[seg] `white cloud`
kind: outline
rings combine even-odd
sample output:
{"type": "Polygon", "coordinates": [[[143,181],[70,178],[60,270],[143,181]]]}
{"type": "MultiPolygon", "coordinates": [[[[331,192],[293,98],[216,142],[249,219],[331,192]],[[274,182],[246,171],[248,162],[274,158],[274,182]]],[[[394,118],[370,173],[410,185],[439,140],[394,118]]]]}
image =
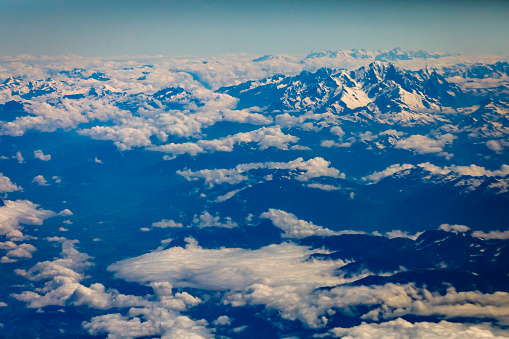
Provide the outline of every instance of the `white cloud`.
{"type": "Polygon", "coordinates": [[[47,154],[47,155],[44,154],[42,150],[37,150],[35,151],[34,152],[34,157],[43,161],[49,161],[51,159],[51,155],[47,154]]]}
{"type": "Polygon", "coordinates": [[[427,162],[417,165],[425,170],[430,172],[433,174],[439,174],[446,175],[450,173],[453,173],[466,176],[479,177],[483,176],[490,177],[504,177],[509,175],[509,165],[503,164],[499,170],[494,170],[492,171],[480,166],[473,164],[469,166],[459,166],[455,165],[440,167],[427,162]]]}
{"type": "Polygon", "coordinates": [[[307,185],[307,186],[311,188],[315,188],[320,189],[326,191],[332,191],[339,190],[342,188],[338,186],[328,185],[330,184],[324,184],[312,183],[307,185]]]}
{"type": "Polygon", "coordinates": [[[488,323],[480,324],[456,323],[448,322],[444,320],[438,323],[426,322],[421,322],[411,323],[398,317],[397,319],[379,324],[375,323],[362,323],[361,325],[349,328],[335,328],[330,331],[334,336],[346,339],[364,339],[379,338],[394,339],[417,338],[437,339],[444,338],[456,339],[473,338],[489,338],[500,339],[509,337],[509,331],[500,329],[488,323]]]}
{"type": "Polygon", "coordinates": [[[0,249],[6,250],[10,250],[15,248],[18,246],[12,241],[7,241],[3,242],[0,242],[0,249]]]}
{"type": "Polygon", "coordinates": [[[443,152],[443,148],[448,144],[452,144],[456,136],[449,134],[440,135],[434,139],[427,136],[421,135],[416,134],[404,139],[398,140],[395,146],[396,148],[412,150],[420,154],[439,153],[443,152]]]}
{"type": "Polygon", "coordinates": [[[331,133],[336,135],[340,138],[342,138],[345,134],[345,133],[340,126],[334,126],[330,128],[330,131],[331,133]]]}
{"type": "Polygon", "coordinates": [[[229,317],[225,315],[221,316],[220,316],[215,320],[214,320],[213,324],[217,326],[229,326],[231,323],[231,321],[229,317]]]}
{"type": "MultiPolygon", "coordinates": [[[[415,165],[409,164],[393,164],[382,171],[376,172],[361,179],[364,181],[377,182],[384,178],[400,172],[418,167],[434,175],[444,175],[455,174],[460,176],[483,177],[505,177],[509,175],[509,165],[503,164],[499,170],[487,170],[486,168],[473,164],[469,166],[460,166],[454,165],[441,167],[428,162],[415,165]]],[[[500,183],[500,187],[504,187],[504,183],[500,183]]]]}
{"type": "Polygon", "coordinates": [[[101,160],[96,157],[95,156],[94,162],[97,163],[102,164],[103,163],[102,160],[101,160]]]}
{"type": "Polygon", "coordinates": [[[165,228],[181,228],[184,226],[180,223],[178,223],[172,220],[164,219],[160,220],[162,221],[152,223],[152,227],[165,228]]]}
{"type": "Polygon", "coordinates": [[[31,181],[34,182],[41,186],[47,186],[49,185],[46,180],[42,175],[38,175],[31,181]]]}
{"type": "Polygon", "coordinates": [[[340,234],[340,233],[313,224],[313,223],[298,219],[295,215],[281,210],[273,209],[269,209],[269,211],[262,213],[259,217],[270,219],[273,224],[284,231],[283,238],[302,238],[314,235],[321,236],[328,236],[340,234]]]}
{"type": "Polygon", "coordinates": [[[173,293],[171,285],[166,282],[154,283],[150,284],[156,294],[143,297],[121,294],[114,290],[107,290],[101,283],[94,283],[87,287],[80,283],[85,278],[84,271],[91,265],[88,254],[80,253],[73,245],[74,241],[63,240],[59,239],[50,240],[63,241],[61,257],[50,261],[39,262],[27,271],[19,269],[14,271],[34,283],[44,282],[43,288],[35,288],[36,292],[28,291],[11,295],[16,299],[27,303],[29,308],[39,308],[51,305],[63,306],[68,305],[85,305],[89,307],[106,310],[112,308],[130,308],[126,317],[119,314],[108,314],[92,318],[90,322],[84,322],[83,327],[91,334],[108,333],[110,338],[119,338],[158,335],[165,337],[188,338],[211,338],[210,331],[206,328],[207,322],[202,320],[195,321],[179,313],[202,302],[199,298],[194,297],[186,292],[173,293]],[[140,318],[145,320],[142,324],[140,318]]]}
{"type": "Polygon", "coordinates": [[[199,216],[195,214],[193,218],[193,225],[199,228],[212,227],[234,228],[238,226],[238,224],[232,221],[231,217],[226,217],[224,222],[220,222],[220,218],[217,214],[214,218],[208,211],[205,211],[199,216]]]}
{"type": "Polygon", "coordinates": [[[214,202],[218,203],[223,202],[227,200],[228,200],[234,196],[239,192],[245,189],[246,188],[240,188],[242,189],[237,189],[229,192],[223,195],[217,197],[214,201],[214,202]]]}
{"type": "Polygon", "coordinates": [[[384,135],[388,135],[397,137],[401,137],[401,136],[405,135],[405,132],[399,131],[392,129],[390,129],[379,133],[379,136],[384,135]]]}
{"type": "Polygon", "coordinates": [[[16,158],[19,164],[24,163],[24,159],[21,152],[19,150],[14,157],[15,158],[16,158]]]}
{"type": "Polygon", "coordinates": [[[327,261],[307,260],[311,254],[323,252],[319,250],[312,251],[305,247],[290,243],[271,245],[255,250],[247,250],[239,248],[204,249],[194,244],[194,239],[188,239],[188,244],[185,248],[175,247],[160,251],[145,254],[141,256],[121,261],[110,266],[109,270],[114,271],[116,277],[125,279],[129,281],[147,282],[168,282],[175,287],[188,287],[212,290],[241,290],[250,286],[254,283],[261,282],[277,286],[300,284],[316,286],[328,286],[345,281],[335,274],[335,270],[346,263],[339,261],[327,261]]]}
{"type": "Polygon", "coordinates": [[[62,242],[62,248],[61,257],[50,261],[39,262],[28,270],[20,269],[16,269],[15,273],[35,283],[40,282],[44,282],[43,288],[37,288],[36,292],[28,291],[11,295],[16,299],[27,303],[29,308],[39,308],[51,305],[55,305],[62,306],[71,304],[76,305],[86,305],[90,307],[101,309],[108,309],[114,307],[147,306],[149,302],[140,297],[120,294],[115,290],[106,291],[102,284],[96,283],[86,287],[80,283],[85,278],[84,271],[93,264],[89,262],[90,257],[86,254],[79,252],[74,245],[75,241],[64,240],[61,238],[51,240],[62,242]]]}
{"type": "Polygon", "coordinates": [[[249,176],[245,173],[255,169],[266,169],[270,170],[277,169],[283,169],[293,171],[297,170],[302,171],[294,175],[296,180],[303,181],[308,181],[313,178],[322,177],[345,178],[345,174],[330,166],[330,162],[320,157],[313,158],[305,161],[300,157],[287,163],[279,162],[251,163],[241,164],[232,169],[214,169],[212,170],[206,169],[194,172],[190,170],[178,170],[177,174],[184,176],[188,181],[197,180],[201,178],[211,187],[217,184],[225,183],[234,184],[249,180],[249,176]]]}
{"type": "Polygon", "coordinates": [[[484,239],[509,239],[509,231],[491,231],[487,233],[480,231],[473,231],[472,236],[484,239]]]}
{"type": "MultiPolygon", "coordinates": [[[[244,172],[248,169],[238,166],[234,169],[212,169],[214,170],[205,169],[194,172],[190,170],[183,170],[185,171],[178,170],[176,173],[182,176],[188,180],[188,181],[197,180],[201,178],[205,179],[205,183],[209,184],[211,187],[217,184],[227,183],[232,184],[236,184],[248,180],[248,177],[242,174],[244,172]]],[[[259,168],[260,164],[254,164],[255,168],[259,168]]]]}
{"type": "Polygon", "coordinates": [[[178,144],[172,143],[156,146],[152,146],[147,149],[173,154],[174,156],[187,153],[195,157],[198,153],[212,152],[232,152],[234,146],[238,144],[254,142],[261,149],[265,149],[270,147],[274,147],[286,151],[291,143],[295,143],[299,140],[297,137],[283,133],[278,125],[270,127],[264,127],[250,132],[240,133],[218,139],[208,140],[199,140],[194,143],[190,142],[178,144]]]}
{"type": "Polygon", "coordinates": [[[18,191],[23,189],[22,188],[11,182],[11,180],[7,177],[2,174],[4,173],[0,173],[0,193],[5,193],[18,191]]]}
{"type": "Polygon", "coordinates": [[[39,206],[27,200],[15,200],[17,201],[4,200],[5,206],[0,207],[0,235],[4,235],[9,239],[23,239],[24,237],[21,231],[22,228],[20,224],[35,225],[41,225],[45,219],[55,216],[56,214],[52,211],[40,209],[39,206]]]}
{"type": "Polygon", "coordinates": [[[29,244],[20,244],[6,253],[6,257],[10,259],[16,259],[25,258],[27,259],[32,258],[32,252],[36,252],[36,248],[33,245],[29,244]]]}
{"type": "Polygon", "coordinates": [[[486,146],[490,149],[496,152],[499,152],[503,150],[503,145],[502,147],[501,143],[496,140],[490,140],[486,142],[486,146]]]}
{"type": "MultiPolygon", "coordinates": [[[[496,230],[486,233],[482,231],[473,231],[471,235],[475,237],[487,240],[492,239],[509,239],[509,231],[501,231],[496,230]]],[[[463,225],[457,225],[443,224],[439,226],[440,230],[456,233],[464,233],[470,231],[470,227],[463,225]]]]}
{"type": "Polygon", "coordinates": [[[92,335],[98,335],[103,333],[107,333],[109,338],[114,339],[159,336],[163,338],[182,339],[186,338],[201,339],[210,339],[214,337],[206,326],[206,321],[196,321],[186,316],[181,315],[177,312],[158,307],[152,307],[150,308],[131,308],[126,316],[117,313],[94,317],[90,322],[84,323],[83,327],[92,335]],[[140,318],[144,319],[143,323],[140,318]]]}
{"type": "Polygon", "coordinates": [[[393,319],[407,315],[434,316],[439,316],[447,318],[464,317],[469,317],[488,320],[494,317],[500,324],[505,325],[509,323],[509,310],[506,305],[509,300],[509,293],[503,292],[496,292],[492,294],[484,294],[478,291],[464,292],[458,292],[452,287],[443,295],[420,288],[416,288],[413,284],[399,285],[390,283],[384,285],[362,286],[355,286],[341,285],[328,290],[321,290],[307,291],[303,295],[303,290],[291,285],[280,287],[275,287],[260,283],[251,285],[248,289],[227,297],[233,306],[252,305],[264,305],[268,308],[278,310],[283,318],[294,320],[298,319],[309,327],[315,328],[324,326],[327,322],[326,316],[334,310],[348,316],[358,316],[360,308],[369,307],[370,311],[360,316],[362,320],[377,321],[393,319]]]}
{"type": "Polygon", "coordinates": [[[358,138],[359,136],[359,140],[364,142],[365,141],[371,141],[375,139],[376,139],[377,136],[372,134],[372,132],[371,131],[367,131],[363,133],[359,133],[358,138]]]}
{"type": "MultiPolygon", "coordinates": [[[[66,239],[68,238],[55,236],[53,237],[48,237],[44,238],[46,241],[51,242],[58,242],[62,243],[70,240],[66,239]]],[[[76,243],[79,241],[75,240],[74,243],[76,243]]]]}
{"type": "Polygon", "coordinates": [[[69,209],[65,209],[60,212],[59,213],[60,216],[72,216],[73,214],[69,209]]]}
{"type": "Polygon", "coordinates": [[[457,225],[443,224],[439,226],[439,229],[445,231],[455,233],[464,233],[469,231],[470,229],[469,227],[462,225],[457,225]]]}
{"type": "Polygon", "coordinates": [[[320,144],[321,147],[330,148],[334,147],[345,148],[350,147],[353,143],[353,141],[350,142],[338,143],[333,140],[323,140],[320,144]]]}
{"type": "Polygon", "coordinates": [[[414,168],[416,166],[409,164],[394,164],[379,172],[375,172],[372,174],[362,178],[363,181],[369,181],[375,183],[381,180],[386,177],[391,176],[396,173],[406,170],[414,168]]]}
{"type": "MultiPolygon", "coordinates": [[[[422,233],[423,232],[419,232],[415,234],[411,234],[406,231],[396,230],[392,230],[394,231],[391,231],[384,233],[384,236],[390,239],[396,238],[400,238],[400,237],[404,238],[408,238],[414,240],[416,240],[422,233]]],[[[375,232],[372,233],[375,234],[375,232]]]]}
{"type": "Polygon", "coordinates": [[[150,136],[154,134],[155,130],[147,126],[139,126],[127,127],[115,125],[116,126],[95,126],[89,129],[80,130],[79,134],[89,136],[94,139],[101,140],[112,140],[120,151],[130,150],[132,147],[151,146],[150,136]]]}

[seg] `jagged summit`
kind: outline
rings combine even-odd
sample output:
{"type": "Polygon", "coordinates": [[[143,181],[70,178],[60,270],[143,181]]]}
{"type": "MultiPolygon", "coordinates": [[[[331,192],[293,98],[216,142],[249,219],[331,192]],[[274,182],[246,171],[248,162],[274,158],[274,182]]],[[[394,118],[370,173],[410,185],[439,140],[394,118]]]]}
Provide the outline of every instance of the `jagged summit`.
{"type": "Polygon", "coordinates": [[[259,81],[252,81],[236,86],[221,88],[218,92],[225,93],[240,98],[239,107],[249,107],[254,106],[265,107],[268,112],[279,111],[305,112],[305,111],[342,113],[364,108],[371,111],[375,109],[381,112],[391,112],[412,111],[419,112],[423,110],[441,111],[443,107],[456,107],[461,104],[462,92],[460,88],[449,82],[434,70],[428,69],[415,72],[402,69],[390,63],[376,61],[367,65],[351,71],[340,69],[321,68],[314,72],[304,71],[294,77],[280,76],[263,79],[259,81]]]}

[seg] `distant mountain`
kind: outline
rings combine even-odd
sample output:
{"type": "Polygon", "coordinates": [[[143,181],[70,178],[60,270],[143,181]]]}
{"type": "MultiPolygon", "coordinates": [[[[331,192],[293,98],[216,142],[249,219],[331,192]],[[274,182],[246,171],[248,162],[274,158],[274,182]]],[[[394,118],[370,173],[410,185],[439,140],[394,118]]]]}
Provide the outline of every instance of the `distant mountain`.
{"type": "Polygon", "coordinates": [[[182,88],[178,87],[171,87],[169,88],[165,88],[153,94],[152,97],[157,100],[164,104],[168,109],[182,109],[192,103],[200,106],[204,105],[190,93],[182,88]]]}
{"type": "Polygon", "coordinates": [[[249,81],[239,85],[221,88],[217,91],[239,98],[238,108],[252,107],[256,106],[265,108],[268,113],[277,112],[303,112],[312,111],[316,113],[331,112],[338,114],[356,112],[362,110],[376,114],[386,113],[436,111],[443,111],[445,107],[452,108],[460,106],[463,101],[463,92],[457,85],[450,83],[441,75],[434,70],[426,69],[416,71],[406,71],[389,63],[375,62],[352,71],[323,68],[313,73],[305,71],[293,77],[277,75],[257,81],[249,81]]]}
{"type": "Polygon", "coordinates": [[[378,51],[378,55],[375,56],[375,60],[384,61],[410,60],[419,59],[437,59],[449,56],[455,56],[460,54],[442,53],[434,53],[421,50],[415,52],[411,51],[404,51],[399,47],[389,51],[378,51]]]}
{"type": "Polygon", "coordinates": [[[442,68],[443,76],[448,77],[458,76],[463,78],[480,79],[492,78],[497,79],[504,77],[509,76],[509,62],[496,62],[498,63],[490,64],[477,63],[466,65],[468,64],[459,64],[452,66],[442,68]]]}
{"type": "Polygon", "coordinates": [[[256,58],[251,61],[255,62],[272,61],[291,61],[291,59],[285,56],[281,55],[264,55],[264,56],[257,58],[256,58]]]}
{"type": "Polygon", "coordinates": [[[307,55],[301,62],[305,62],[305,61],[310,59],[331,58],[351,58],[355,59],[364,60],[372,59],[376,56],[376,52],[372,52],[362,49],[353,49],[349,51],[328,51],[312,52],[307,55]]]}
{"type": "Polygon", "coordinates": [[[310,52],[302,61],[303,64],[308,60],[314,59],[327,58],[335,59],[340,58],[360,60],[385,61],[413,60],[418,59],[437,59],[450,56],[456,56],[460,54],[442,53],[436,53],[419,50],[420,51],[405,51],[398,47],[391,50],[368,51],[364,49],[355,49],[343,51],[330,51],[310,52]]]}

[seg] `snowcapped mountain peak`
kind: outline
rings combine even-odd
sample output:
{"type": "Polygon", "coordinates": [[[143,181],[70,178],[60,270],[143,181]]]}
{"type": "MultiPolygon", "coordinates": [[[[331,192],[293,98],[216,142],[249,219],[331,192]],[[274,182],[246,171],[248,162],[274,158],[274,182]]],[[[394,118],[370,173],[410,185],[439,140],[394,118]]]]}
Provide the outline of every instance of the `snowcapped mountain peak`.
{"type": "Polygon", "coordinates": [[[292,61],[287,56],[281,55],[264,55],[264,56],[257,58],[256,58],[251,61],[255,62],[274,61],[287,61],[285,62],[292,61]]]}

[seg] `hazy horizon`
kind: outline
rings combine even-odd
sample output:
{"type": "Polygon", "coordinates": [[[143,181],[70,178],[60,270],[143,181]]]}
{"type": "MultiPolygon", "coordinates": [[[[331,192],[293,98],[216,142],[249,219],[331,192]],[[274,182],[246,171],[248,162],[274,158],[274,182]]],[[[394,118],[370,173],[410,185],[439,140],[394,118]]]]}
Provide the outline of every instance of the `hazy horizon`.
{"type": "Polygon", "coordinates": [[[509,3],[502,1],[429,1],[425,3],[396,1],[380,3],[373,1],[251,1],[207,1],[203,0],[181,1],[163,1],[151,0],[142,2],[113,0],[107,2],[95,0],[85,2],[75,1],[30,0],[16,1],[0,0],[0,28],[5,33],[0,38],[2,48],[1,55],[14,56],[21,54],[54,56],[71,54],[89,57],[138,56],[143,55],[172,57],[189,56],[205,57],[226,54],[305,54],[311,51],[363,49],[372,50],[390,50],[396,47],[411,51],[422,50],[469,54],[509,54],[509,45],[505,32],[509,31],[509,3]]]}

